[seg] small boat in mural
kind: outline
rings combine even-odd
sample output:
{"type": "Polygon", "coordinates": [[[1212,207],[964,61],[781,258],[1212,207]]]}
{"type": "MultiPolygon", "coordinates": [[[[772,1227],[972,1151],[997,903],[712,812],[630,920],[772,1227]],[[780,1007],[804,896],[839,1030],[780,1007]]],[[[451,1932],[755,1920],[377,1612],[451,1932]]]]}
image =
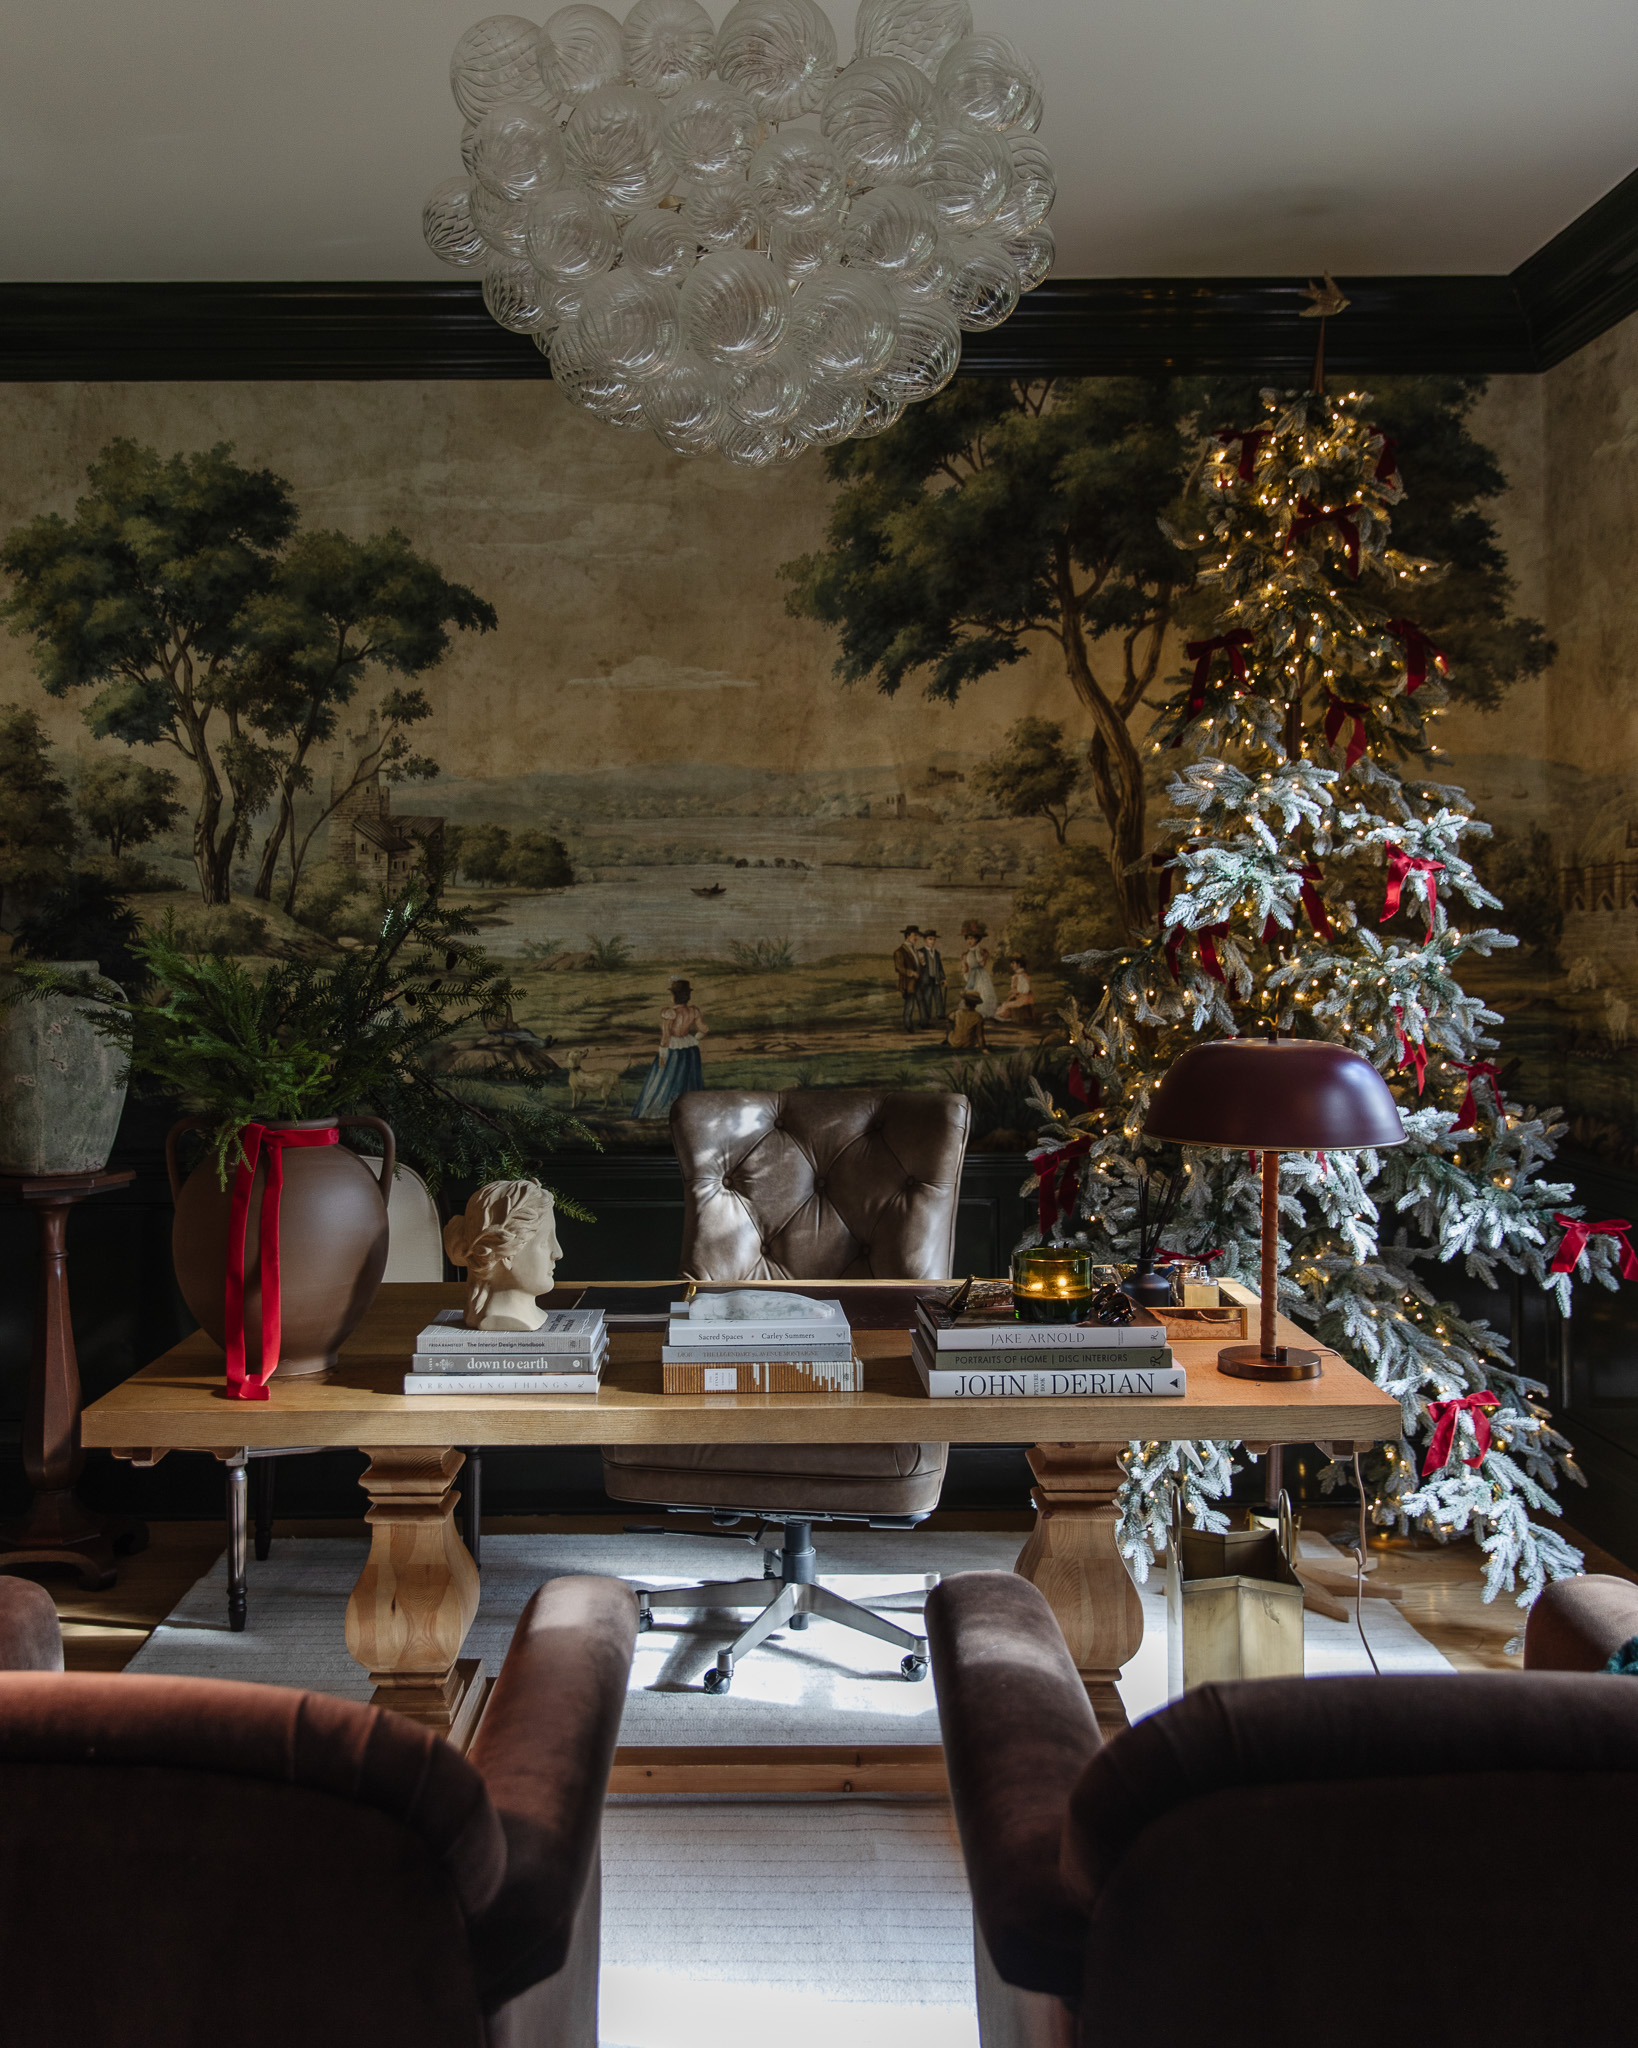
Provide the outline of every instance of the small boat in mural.
{"type": "Polygon", "coordinates": [[[691,893],[697,897],[704,898],[714,898],[724,896],[727,892],[725,886],[719,883],[715,883],[707,887],[691,889],[691,893]]]}

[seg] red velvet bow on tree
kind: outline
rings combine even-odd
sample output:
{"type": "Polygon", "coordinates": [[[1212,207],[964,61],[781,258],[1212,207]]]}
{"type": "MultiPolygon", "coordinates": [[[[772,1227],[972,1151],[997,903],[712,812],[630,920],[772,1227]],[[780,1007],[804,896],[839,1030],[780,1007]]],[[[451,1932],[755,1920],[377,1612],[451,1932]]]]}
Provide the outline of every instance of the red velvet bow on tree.
{"type": "Polygon", "coordinates": [[[1327,744],[1334,746],[1345,720],[1353,720],[1353,730],[1348,742],[1345,758],[1345,770],[1351,769],[1366,750],[1368,742],[1365,721],[1369,709],[1365,704],[1332,697],[1325,718],[1324,731],[1327,744]]]}
{"type": "Polygon", "coordinates": [[[268,1382],[278,1363],[282,1338],[279,1210],[283,1183],[282,1150],[338,1144],[340,1132],[333,1126],[317,1129],[278,1129],[252,1122],[239,1131],[241,1155],[231,1192],[224,1305],[227,1390],[230,1398],[268,1401],[268,1382]],[[249,1203],[258,1162],[264,1151],[268,1161],[259,1222],[261,1317],[261,1374],[247,1374],[245,1328],[245,1260],[249,1203]]]}
{"type": "Polygon", "coordinates": [[[1470,1415],[1475,1439],[1475,1450],[1464,1462],[1471,1468],[1478,1468],[1491,1445],[1491,1417],[1501,1405],[1498,1396],[1486,1390],[1457,1398],[1429,1403],[1428,1412],[1435,1428],[1423,1470],[1424,1477],[1448,1465],[1454,1447],[1458,1416],[1464,1413],[1470,1415]]]}
{"type": "Polygon", "coordinates": [[[1398,468],[1397,456],[1398,448],[1396,440],[1383,434],[1381,451],[1374,474],[1375,481],[1386,484],[1397,474],[1398,468]]]}
{"type": "Polygon", "coordinates": [[[1070,1097],[1088,1109],[1096,1109],[1101,1101],[1101,1085],[1095,1076],[1088,1079],[1078,1058],[1072,1061],[1068,1071],[1066,1086],[1070,1097]]]}
{"type": "Polygon", "coordinates": [[[1402,1017],[1395,1011],[1394,1024],[1400,1048],[1399,1068],[1413,1067],[1417,1078],[1417,1091],[1419,1096],[1424,1092],[1427,1062],[1427,1051],[1424,1043],[1411,1041],[1404,1027],[1402,1017]]]}
{"type": "Polygon", "coordinates": [[[1452,1128],[1453,1132],[1475,1129],[1477,1125],[1477,1113],[1474,1088],[1475,1081],[1484,1081],[1489,1085],[1495,1102],[1498,1121],[1505,1115],[1499,1088],[1500,1073],[1495,1063],[1482,1060],[1471,1062],[1452,1060],[1451,1065],[1466,1076],[1466,1087],[1457,1120],[1452,1128]]]}
{"type": "Polygon", "coordinates": [[[1387,847],[1387,877],[1384,906],[1379,922],[1385,922],[1399,910],[1404,882],[1413,875],[1419,878],[1424,892],[1428,916],[1427,937],[1430,942],[1435,934],[1435,912],[1437,901],[1436,873],[1443,871],[1443,863],[1426,858],[1409,856],[1401,845],[1390,843],[1387,847]]]}
{"type": "Polygon", "coordinates": [[[1384,630],[1401,641],[1404,649],[1407,695],[1412,694],[1425,683],[1430,658],[1441,675],[1448,677],[1450,671],[1447,657],[1414,622],[1404,619],[1389,619],[1384,630]]]}
{"type": "MultiPolygon", "coordinates": [[[[1333,939],[1333,933],[1325,907],[1316,885],[1322,877],[1319,864],[1310,862],[1294,872],[1301,878],[1300,900],[1316,935],[1328,943],[1333,939]]],[[[1271,914],[1266,920],[1261,936],[1264,944],[1270,946],[1276,943],[1280,928],[1271,914]]]]}
{"type": "MultiPolygon", "coordinates": [[[[1195,930],[1201,963],[1206,973],[1220,984],[1226,982],[1226,976],[1217,952],[1215,940],[1228,934],[1229,926],[1227,920],[1195,930]]],[[[1169,968],[1174,981],[1179,979],[1178,959],[1182,942],[1186,934],[1186,928],[1180,925],[1173,928],[1166,942],[1165,950],[1169,968]]]]}
{"type": "MultiPolygon", "coordinates": [[[[1253,636],[1249,630],[1241,629],[1213,638],[1187,642],[1185,648],[1186,656],[1196,663],[1185,713],[1185,723],[1192,722],[1204,707],[1212,657],[1220,650],[1228,654],[1234,679],[1241,684],[1248,682],[1248,672],[1242,649],[1252,644],[1253,636]]],[[[1171,744],[1175,748],[1181,746],[1183,735],[1181,729],[1171,744]]]]}
{"type": "Polygon", "coordinates": [[[1243,481],[1251,480],[1260,445],[1269,437],[1267,428],[1242,431],[1223,431],[1218,433],[1217,440],[1225,446],[1240,445],[1240,454],[1237,469],[1237,477],[1243,481]]]}
{"type": "Polygon", "coordinates": [[[1351,575],[1356,581],[1360,573],[1360,536],[1357,522],[1348,515],[1346,508],[1325,509],[1316,506],[1308,498],[1300,498],[1296,515],[1290,526],[1286,551],[1287,555],[1294,553],[1298,541],[1321,526],[1330,525],[1336,527],[1351,575]]]}
{"type": "Polygon", "coordinates": [[[1624,1279],[1638,1279],[1638,1254],[1633,1249],[1628,1234],[1633,1226],[1625,1219],[1609,1219],[1594,1223],[1556,1213],[1553,1219],[1565,1233],[1549,1270],[1554,1273],[1567,1273],[1575,1268],[1591,1237],[1608,1236],[1619,1241],[1621,1248],[1620,1276],[1624,1279]]]}
{"type": "Polygon", "coordinates": [[[1032,1161],[1038,1183],[1038,1218],[1041,1235],[1045,1239],[1055,1227],[1062,1215],[1072,1212],[1075,1163],[1089,1151],[1092,1141],[1090,1135],[1081,1135],[1059,1148],[1036,1155],[1032,1161]]]}

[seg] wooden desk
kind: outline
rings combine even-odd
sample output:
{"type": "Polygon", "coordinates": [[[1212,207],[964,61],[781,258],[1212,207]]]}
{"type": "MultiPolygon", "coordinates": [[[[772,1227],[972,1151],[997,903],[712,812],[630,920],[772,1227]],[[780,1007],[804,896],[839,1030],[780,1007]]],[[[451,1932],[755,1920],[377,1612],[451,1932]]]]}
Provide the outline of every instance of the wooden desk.
{"type": "MultiPolygon", "coordinates": [[[[400,1387],[418,1330],[465,1294],[456,1284],[385,1285],[330,1374],[274,1381],[267,1404],[227,1400],[221,1351],[197,1332],[85,1410],[83,1443],[147,1463],[176,1448],[230,1454],[247,1447],[352,1447],[365,1453],[372,1547],[347,1609],[346,1646],[376,1682],[375,1699],[463,1740],[482,1693],[477,1662],[458,1658],[478,1605],[478,1575],[453,1526],[460,1444],[533,1445],[735,1442],[1029,1442],[1037,1521],[1016,1565],[1049,1598],[1105,1728],[1123,1723],[1114,1682],[1142,1639],[1141,1605],[1114,1542],[1119,1450],[1132,1438],[1228,1438],[1259,1445],[1321,1441],[1366,1445],[1400,1432],[1399,1404],[1328,1351],[1316,1381],[1253,1383],[1217,1373],[1214,1342],[1173,1347],[1191,1377],[1186,1399],[930,1401],[920,1389],[905,1332],[855,1332],[868,1383],[860,1394],[666,1396],[660,1391],[659,1332],[613,1332],[602,1389],[594,1396],[404,1396],[400,1387]]],[[[579,1288],[561,1282],[553,1301],[569,1305],[579,1288]]],[[[1282,1323],[1282,1341],[1311,1341],[1282,1323]]]]}

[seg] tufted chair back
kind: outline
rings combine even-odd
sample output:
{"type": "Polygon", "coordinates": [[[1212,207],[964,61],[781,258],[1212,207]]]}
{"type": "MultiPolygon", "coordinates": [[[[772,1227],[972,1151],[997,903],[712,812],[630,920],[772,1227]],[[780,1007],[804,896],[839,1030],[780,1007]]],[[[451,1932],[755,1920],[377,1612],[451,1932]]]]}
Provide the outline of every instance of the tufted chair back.
{"type": "Polygon", "coordinates": [[[940,1091],[826,1090],[769,1093],[707,1090],[686,1094],[673,1105],[669,1124],[686,1185],[681,1277],[715,1282],[874,1278],[943,1279],[951,1275],[957,1199],[971,1108],[965,1095],[940,1091]]]}

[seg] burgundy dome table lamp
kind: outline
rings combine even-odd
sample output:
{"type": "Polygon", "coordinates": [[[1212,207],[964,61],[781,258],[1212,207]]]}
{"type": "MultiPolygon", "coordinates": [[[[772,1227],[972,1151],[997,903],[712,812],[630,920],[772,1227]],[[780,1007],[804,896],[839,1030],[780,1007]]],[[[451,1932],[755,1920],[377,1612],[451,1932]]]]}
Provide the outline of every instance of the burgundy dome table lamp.
{"type": "Polygon", "coordinates": [[[1169,1068],[1153,1097],[1143,1130],[1148,1137],[1185,1145],[1261,1153],[1261,1343],[1227,1346],[1219,1352],[1218,1369],[1231,1376],[1257,1380],[1295,1380],[1319,1377],[1319,1352],[1275,1343],[1278,1221],[1278,1154],[1283,1151],[1322,1151],[1388,1147],[1404,1142],[1405,1134],[1395,1098],[1373,1065],[1346,1047],[1322,1041],[1281,1038],[1272,1034],[1214,1041],[1190,1048],[1169,1068]]]}

